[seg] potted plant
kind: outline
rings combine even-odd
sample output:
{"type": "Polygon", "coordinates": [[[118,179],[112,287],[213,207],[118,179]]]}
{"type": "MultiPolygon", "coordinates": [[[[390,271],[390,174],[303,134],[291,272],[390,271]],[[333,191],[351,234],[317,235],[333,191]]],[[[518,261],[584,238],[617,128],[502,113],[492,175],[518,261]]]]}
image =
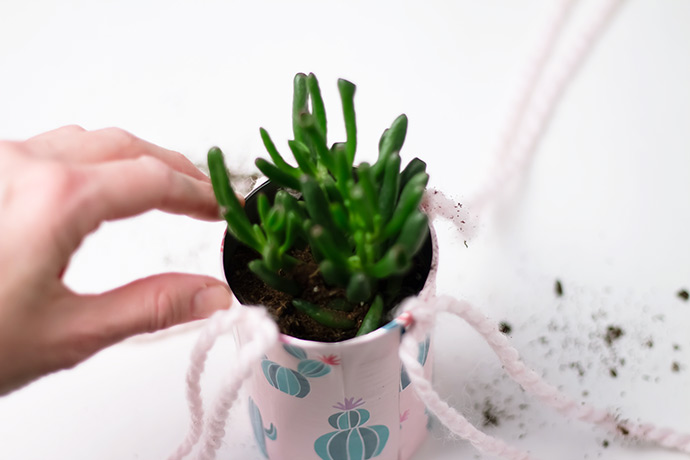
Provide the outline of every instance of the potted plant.
{"type": "MultiPolygon", "coordinates": [[[[292,115],[294,139],[287,141],[297,166],[287,163],[264,128],[259,132],[272,161],[257,158],[256,165],[270,180],[247,197],[244,208],[231,188],[222,152],[216,146],[209,151],[208,160],[214,191],[229,227],[222,247],[225,275],[237,299],[244,304],[265,305],[282,331],[281,345],[270,351],[252,373],[250,389],[250,414],[257,442],[264,455],[273,459],[408,459],[425,437],[427,421],[424,407],[413,392],[397,354],[403,326],[393,315],[395,306],[406,297],[420,293],[431,267],[431,241],[427,216],[419,208],[428,179],[425,162],[415,158],[402,169],[399,152],[405,139],[408,118],[401,114],[381,136],[377,162],[354,164],[357,139],[354,104],[355,85],[345,80],[338,80],[347,137],[345,142],[328,145],[326,115],[316,76],[295,75],[292,115]]],[[[430,374],[429,339],[419,344],[419,360],[430,374]]]]}

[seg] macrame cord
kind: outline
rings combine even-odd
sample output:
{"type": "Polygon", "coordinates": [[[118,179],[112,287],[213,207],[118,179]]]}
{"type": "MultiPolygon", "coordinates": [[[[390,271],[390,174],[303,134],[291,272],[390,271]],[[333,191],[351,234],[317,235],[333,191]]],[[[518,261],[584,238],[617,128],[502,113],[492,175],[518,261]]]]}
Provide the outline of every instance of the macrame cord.
{"type": "Polygon", "coordinates": [[[201,440],[201,447],[196,458],[200,460],[209,460],[215,458],[215,454],[225,434],[225,425],[230,409],[237,398],[241,385],[250,375],[252,367],[277,343],[279,336],[277,325],[270,317],[265,308],[234,305],[228,310],[222,310],[215,313],[208,320],[191,354],[191,361],[187,376],[187,397],[191,418],[191,424],[186,438],[169,459],[178,460],[190,454],[194,446],[201,440]],[[231,332],[236,328],[248,332],[247,341],[238,351],[234,359],[228,361],[228,378],[223,384],[210,416],[205,420],[201,393],[200,380],[209,352],[219,336],[231,332]]]}
{"type": "MultiPolygon", "coordinates": [[[[447,296],[436,296],[436,275],[438,264],[438,245],[434,227],[430,225],[433,250],[431,270],[424,290],[417,297],[405,301],[397,320],[405,329],[399,351],[400,360],[405,367],[416,392],[431,413],[454,434],[470,442],[478,451],[511,460],[528,460],[528,454],[478,430],[467,419],[441,399],[429,380],[424,377],[422,365],[417,361],[418,344],[431,330],[438,313],[450,313],[463,319],[484,338],[496,354],[509,376],[526,391],[566,416],[600,426],[614,433],[625,430],[628,435],[644,441],[690,454],[690,434],[652,425],[621,421],[612,413],[569,398],[547,383],[533,370],[527,367],[494,322],[483,315],[466,302],[447,296]]],[[[467,239],[471,238],[480,214],[508,183],[522,175],[566,87],[623,0],[603,0],[556,64],[553,73],[540,85],[548,61],[576,0],[561,0],[555,8],[522,82],[494,153],[496,162],[483,187],[462,207],[439,191],[429,188],[421,205],[433,223],[438,217],[447,218],[467,239]],[[468,226],[471,218],[476,222],[474,226],[468,226]]],[[[251,368],[280,340],[277,327],[264,308],[235,305],[228,310],[216,312],[207,322],[192,352],[187,378],[187,397],[191,418],[191,424],[186,438],[168,460],[179,460],[189,455],[198,442],[197,460],[213,460],[224,436],[226,420],[243,383],[250,376],[251,368]],[[230,362],[229,374],[209,414],[205,419],[200,383],[208,354],[219,336],[240,328],[248,337],[230,362]]]]}

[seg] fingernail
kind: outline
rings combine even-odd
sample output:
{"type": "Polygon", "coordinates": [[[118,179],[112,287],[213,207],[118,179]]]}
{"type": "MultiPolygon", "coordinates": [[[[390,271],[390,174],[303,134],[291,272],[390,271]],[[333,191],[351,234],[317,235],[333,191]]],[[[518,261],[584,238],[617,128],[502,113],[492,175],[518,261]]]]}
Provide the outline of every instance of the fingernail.
{"type": "Polygon", "coordinates": [[[195,319],[203,319],[212,315],[215,311],[229,308],[231,303],[231,294],[228,287],[220,285],[216,285],[214,286],[205,288],[197,292],[194,296],[192,302],[192,317],[195,319]]]}

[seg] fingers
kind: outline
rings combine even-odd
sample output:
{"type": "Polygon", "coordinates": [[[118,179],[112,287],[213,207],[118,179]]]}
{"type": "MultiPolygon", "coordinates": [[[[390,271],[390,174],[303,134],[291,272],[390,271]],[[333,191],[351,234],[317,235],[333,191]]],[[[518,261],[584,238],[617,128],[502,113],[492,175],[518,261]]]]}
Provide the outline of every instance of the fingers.
{"type": "Polygon", "coordinates": [[[82,184],[77,189],[76,196],[71,209],[67,209],[65,218],[78,223],[79,236],[83,236],[97,228],[101,221],[118,219],[133,216],[152,209],[157,209],[167,212],[186,215],[204,220],[218,220],[220,215],[217,202],[210,183],[192,178],[169,167],[153,157],[144,156],[137,159],[118,161],[95,165],[81,166],[73,170],[72,182],[82,184]]]}
{"type": "Polygon", "coordinates": [[[126,131],[116,128],[109,128],[93,131],[87,131],[80,127],[72,125],[60,128],[38,135],[27,140],[24,145],[34,156],[52,159],[75,164],[86,164],[138,158],[142,156],[151,156],[165,163],[175,170],[202,181],[209,181],[208,177],[183,155],[140,139],[126,131]]]}
{"type": "Polygon", "coordinates": [[[94,348],[93,352],[136,334],[157,331],[175,325],[206,318],[219,309],[226,309],[230,307],[232,297],[227,284],[213,278],[199,275],[175,274],[163,274],[139,280],[103,294],[92,296],[78,296],[75,301],[75,306],[67,330],[74,332],[74,337],[82,338],[81,347],[94,348]]]}

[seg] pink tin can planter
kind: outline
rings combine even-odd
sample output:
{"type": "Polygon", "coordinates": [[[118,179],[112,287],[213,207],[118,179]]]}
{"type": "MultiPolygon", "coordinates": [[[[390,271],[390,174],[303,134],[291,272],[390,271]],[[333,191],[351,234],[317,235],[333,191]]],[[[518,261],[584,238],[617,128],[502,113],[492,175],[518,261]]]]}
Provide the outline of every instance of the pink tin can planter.
{"type": "MultiPolygon", "coordinates": [[[[423,404],[417,397],[398,358],[398,352],[403,325],[395,319],[385,326],[364,336],[341,342],[331,343],[307,341],[283,335],[281,343],[268,352],[260,364],[253,369],[249,384],[249,398],[250,416],[257,444],[264,455],[271,460],[288,459],[357,460],[372,459],[409,459],[424,440],[427,432],[428,418],[423,404]]],[[[430,339],[419,344],[419,360],[424,366],[426,377],[431,378],[432,361],[430,351],[430,339]]],[[[242,341],[241,330],[238,339],[242,341]]]]}
{"type": "MultiPolygon", "coordinates": [[[[404,319],[399,318],[370,333],[344,341],[330,343],[305,340],[282,334],[278,343],[253,367],[248,385],[249,413],[257,446],[266,458],[273,460],[312,459],[321,460],[409,459],[426,438],[428,417],[423,403],[419,400],[398,356],[400,341],[406,325],[404,319]]],[[[241,294],[241,286],[232,286],[233,255],[239,243],[227,233],[222,248],[223,267],[238,302],[248,304],[241,294]]],[[[411,274],[404,282],[419,292],[425,285],[431,264],[432,246],[430,236],[419,256],[425,271],[423,275],[411,274]]],[[[428,336],[419,346],[418,361],[423,365],[426,377],[431,378],[432,366],[431,340],[428,336]]],[[[260,191],[267,194],[275,193],[278,187],[266,182],[247,197],[245,209],[250,220],[255,217],[256,207],[253,197],[260,191]]],[[[246,339],[246,331],[238,330],[237,335],[241,345],[246,339]]]]}

